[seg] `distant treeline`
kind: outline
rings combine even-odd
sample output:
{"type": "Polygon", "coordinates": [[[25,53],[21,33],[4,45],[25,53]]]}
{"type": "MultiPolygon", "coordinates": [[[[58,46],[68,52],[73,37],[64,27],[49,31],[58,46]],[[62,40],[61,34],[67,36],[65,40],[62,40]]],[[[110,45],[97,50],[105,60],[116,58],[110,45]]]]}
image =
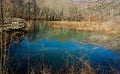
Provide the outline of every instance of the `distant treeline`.
{"type": "Polygon", "coordinates": [[[14,18],[14,17],[27,19],[36,19],[43,20],[56,21],[65,20],[80,21],[85,20],[89,21],[87,20],[93,21],[100,20],[104,20],[103,17],[105,16],[108,18],[106,19],[111,18],[114,16],[119,15],[120,15],[120,10],[119,12],[120,7],[118,3],[120,2],[117,3],[118,0],[114,0],[113,2],[99,3],[86,3],[72,2],[68,0],[3,0],[4,18],[14,18]],[[118,4],[115,4],[116,3],[118,4]]]}
{"type": "MultiPolygon", "coordinates": [[[[4,10],[4,17],[7,18],[11,18],[9,17],[13,18],[15,17],[27,19],[33,19],[48,20],[79,20],[83,19],[81,13],[81,11],[78,11],[78,8],[74,7],[70,9],[66,9],[68,10],[69,10],[69,16],[65,9],[67,8],[64,7],[64,9],[62,5],[62,7],[60,6],[58,6],[55,4],[56,6],[56,8],[53,8],[54,6],[52,8],[52,4],[51,7],[48,6],[47,8],[47,5],[44,5],[45,2],[42,0],[39,1],[40,0],[28,0],[30,1],[24,0],[5,0],[3,1],[4,5],[3,3],[4,7],[3,6],[4,10]],[[38,2],[40,3],[38,5],[37,1],[38,2]]],[[[54,3],[52,3],[53,5],[54,3]]]]}

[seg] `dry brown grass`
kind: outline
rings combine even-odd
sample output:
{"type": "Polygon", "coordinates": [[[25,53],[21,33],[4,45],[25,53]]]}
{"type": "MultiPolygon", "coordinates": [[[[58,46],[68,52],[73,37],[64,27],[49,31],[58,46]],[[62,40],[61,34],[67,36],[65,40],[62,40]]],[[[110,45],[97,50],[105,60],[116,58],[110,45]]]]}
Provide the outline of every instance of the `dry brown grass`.
{"type": "Polygon", "coordinates": [[[120,34],[120,30],[117,29],[118,27],[119,26],[114,24],[114,23],[111,25],[110,26],[108,22],[108,25],[105,21],[105,23],[101,22],[91,22],[87,21],[89,22],[84,21],[78,22],[80,21],[48,21],[49,25],[53,28],[68,29],[78,30],[85,31],[89,31],[102,33],[109,34],[120,34]]]}

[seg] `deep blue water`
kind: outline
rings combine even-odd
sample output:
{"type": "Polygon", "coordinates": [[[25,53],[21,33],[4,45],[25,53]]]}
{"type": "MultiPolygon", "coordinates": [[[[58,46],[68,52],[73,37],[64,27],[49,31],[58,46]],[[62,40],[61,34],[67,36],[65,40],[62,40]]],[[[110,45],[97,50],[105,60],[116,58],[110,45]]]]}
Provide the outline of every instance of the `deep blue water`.
{"type": "MultiPolygon", "coordinates": [[[[93,45],[85,43],[77,42],[68,41],[64,42],[56,40],[49,39],[45,38],[40,39],[40,40],[28,42],[29,41],[25,38],[24,40],[18,43],[13,43],[13,45],[11,47],[11,57],[13,58],[12,62],[12,64],[14,60],[14,62],[18,63],[17,65],[18,69],[21,68],[23,69],[19,71],[25,70],[24,71],[28,69],[28,61],[30,64],[30,66],[37,67],[37,66],[41,66],[41,59],[44,59],[44,64],[50,67],[58,69],[63,65],[67,63],[65,62],[69,60],[69,64],[70,63],[77,61],[78,62],[79,60],[77,59],[81,58],[85,60],[88,60],[92,67],[97,68],[99,67],[97,66],[101,66],[102,70],[106,70],[106,72],[108,68],[109,70],[109,66],[110,66],[117,69],[118,70],[120,70],[120,59],[116,53],[116,52],[113,51],[104,47],[100,46],[93,45]],[[19,65],[19,68],[18,66],[19,65]]],[[[13,66],[13,64],[11,65],[13,66]]],[[[15,69],[16,71],[16,68],[15,69]]]]}
{"type": "MultiPolygon", "coordinates": [[[[113,51],[113,49],[109,49],[104,47],[105,46],[100,46],[89,44],[87,40],[88,40],[90,36],[96,34],[94,33],[93,33],[82,31],[67,30],[61,29],[51,29],[43,25],[44,23],[39,22],[35,24],[39,26],[35,27],[35,32],[31,33],[31,35],[27,36],[26,34],[22,41],[19,42],[15,41],[14,40],[10,47],[10,53],[9,70],[10,74],[13,74],[12,72],[14,71],[14,74],[24,74],[29,74],[29,70],[30,72],[32,68],[33,69],[38,73],[35,74],[42,74],[40,71],[45,67],[46,67],[52,70],[52,74],[56,74],[55,71],[58,70],[56,71],[60,70],[61,67],[64,69],[63,67],[66,67],[66,65],[73,65],[73,63],[79,67],[77,68],[82,68],[83,65],[86,61],[96,72],[97,70],[97,74],[120,74],[120,55],[119,50],[117,51],[113,51]],[[85,41],[87,41],[87,43],[82,43],[85,41]],[[114,71],[114,72],[112,71],[113,69],[114,71]],[[82,58],[82,62],[81,60],[82,58]],[[39,72],[37,72],[38,70],[39,72]]],[[[63,70],[62,74],[64,73],[66,74],[63,70]]]]}

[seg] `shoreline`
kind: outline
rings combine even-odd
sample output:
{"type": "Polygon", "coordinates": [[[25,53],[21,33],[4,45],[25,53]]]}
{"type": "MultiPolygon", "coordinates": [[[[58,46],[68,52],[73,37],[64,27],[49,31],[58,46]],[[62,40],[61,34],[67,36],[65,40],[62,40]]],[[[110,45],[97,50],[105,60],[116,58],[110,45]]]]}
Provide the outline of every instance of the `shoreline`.
{"type": "Polygon", "coordinates": [[[69,29],[81,31],[85,31],[96,32],[100,33],[113,35],[120,34],[120,30],[116,29],[117,28],[119,27],[115,25],[115,27],[113,23],[113,25],[109,25],[105,23],[96,22],[92,22],[78,21],[47,21],[50,27],[56,29],[69,29]]]}
{"type": "Polygon", "coordinates": [[[120,29],[118,29],[120,26],[120,25],[116,26],[116,24],[109,25],[105,23],[100,23],[100,24],[97,22],[81,22],[67,21],[48,21],[49,26],[54,29],[70,29],[80,31],[86,31],[98,33],[100,35],[94,35],[89,38],[88,43],[90,43],[96,45],[101,45],[108,48],[116,50],[119,50],[120,48],[119,43],[120,45],[120,37],[119,39],[120,35],[120,29]]]}

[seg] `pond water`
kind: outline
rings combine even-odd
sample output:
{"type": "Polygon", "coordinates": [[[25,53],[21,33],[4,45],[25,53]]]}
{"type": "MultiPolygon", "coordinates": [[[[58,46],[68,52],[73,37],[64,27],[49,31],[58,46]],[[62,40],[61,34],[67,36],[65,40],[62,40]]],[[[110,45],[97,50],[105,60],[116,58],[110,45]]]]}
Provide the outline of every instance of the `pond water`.
{"type": "MultiPolygon", "coordinates": [[[[74,73],[77,74],[82,74],[82,68],[85,70],[93,70],[97,73],[95,74],[119,74],[120,68],[120,60],[119,53],[112,50],[99,45],[93,45],[88,42],[86,42],[90,36],[94,34],[94,33],[82,31],[67,30],[61,29],[52,29],[45,25],[43,25],[44,23],[39,22],[35,22],[36,26],[32,29],[32,33],[29,35],[27,34],[25,35],[23,40],[19,42],[14,41],[10,48],[10,58],[11,56],[10,63],[11,67],[12,65],[12,70],[16,72],[13,73],[18,74],[28,74],[28,73],[33,71],[33,69],[36,74],[44,74],[43,72],[44,70],[42,69],[45,69],[46,73],[49,72],[52,74],[67,74],[71,72],[67,69],[65,68],[71,68],[72,64],[74,67],[75,71],[77,71],[80,73],[74,73]],[[57,72],[58,70],[59,72],[59,73],[57,72]],[[60,70],[63,69],[65,70],[60,70]]],[[[12,72],[10,68],[10,73],[12,74],[12,72]]]]}

